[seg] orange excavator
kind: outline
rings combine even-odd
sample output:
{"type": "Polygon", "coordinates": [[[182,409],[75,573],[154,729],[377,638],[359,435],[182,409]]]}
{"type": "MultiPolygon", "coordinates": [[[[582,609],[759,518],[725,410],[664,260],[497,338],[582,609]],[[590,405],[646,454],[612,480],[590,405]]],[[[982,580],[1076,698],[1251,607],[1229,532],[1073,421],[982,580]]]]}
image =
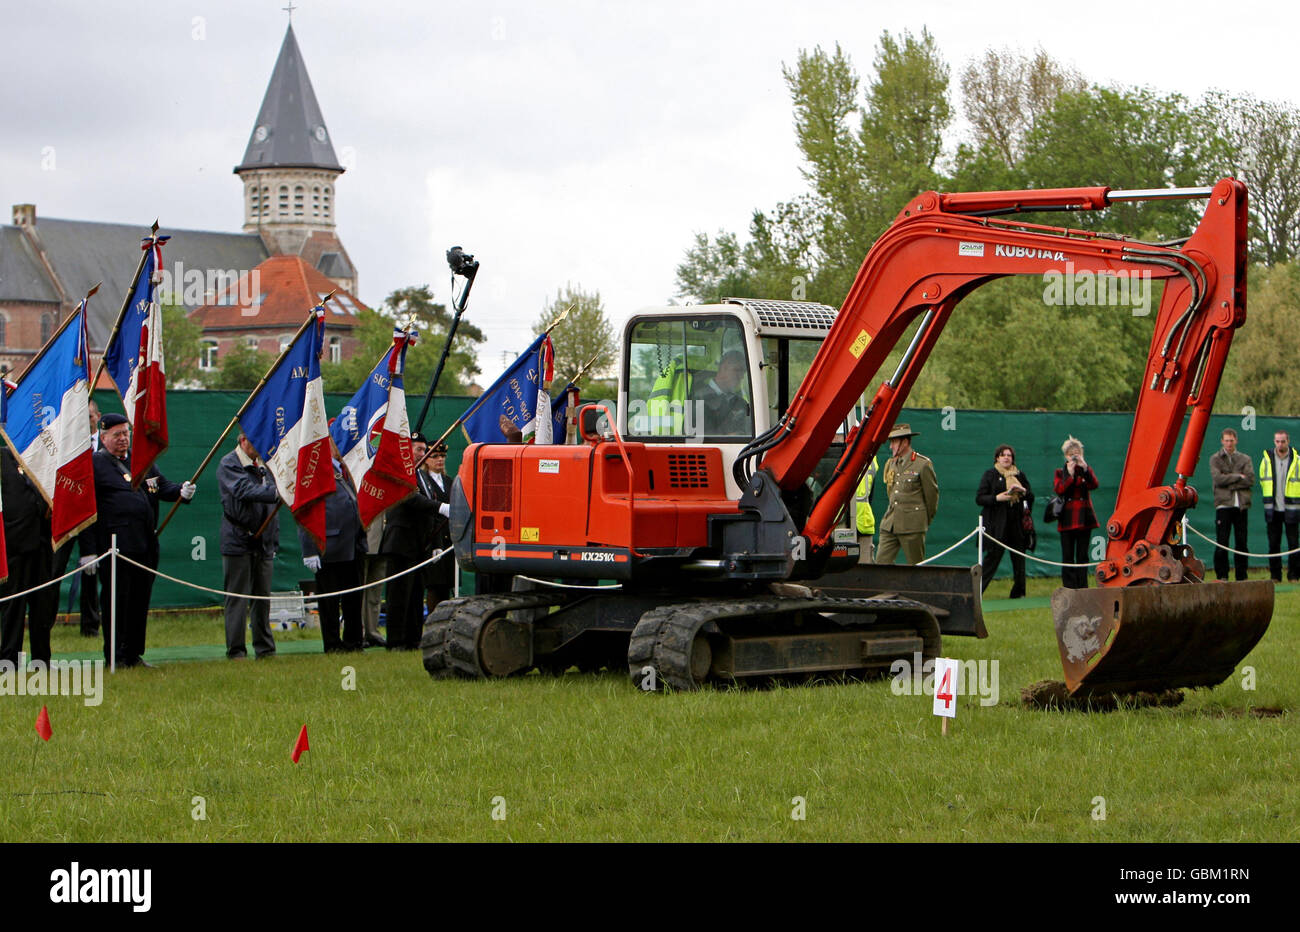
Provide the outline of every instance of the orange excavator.
{"type": "Polygon", "coordinates": [[[891,428],[949,317],[965,295],[999,277],[1066,272],[1123,278],[1141,275],[1164,284],[1114,513],[1106,524],[1107,548],[1092,590],[1057,590],[1051,604],[1067,686],[1074,695],[1212,685],[1225,680],[1264,634],[1272,615],[1273,590],[1268,580],[1204,585],[1204,565],[1177,536],[1180,519],[1199,499],[1188,480],[1195,468],[1232,337],[1246,315],[1247,190],[1226,178],[1210,188],[1122,191],[1101,187],[917,195],[870,249],[841,309],[801,302],[730,299],[721,304],[648,310],[632,315],[624,330],[617,407],[586,405],[579,412],[581,443],[566,445],[473,444],[466,451],[452,491],[452,533],[461,567],[491,577],[515,576],[514,590],[449,600],[428,617],[422,643],[424,666],[434,676],[502,677],[530,670],[619,668],[646,689],[802,675],[860,675],[888,668],[895,660],[937,656],[943,635],[984,637],[978,568],[858,566],[856,536],[845,518],[856,487],[891,428]],[[1117,202],[1167,198],[1205,199],[1205,215],[1187,240],[1164,243],[1026,222],[1029,212],[1100,211],[1117,202]],[[853,423],[854,407],[911,328],[902,358],[853,423]]]}

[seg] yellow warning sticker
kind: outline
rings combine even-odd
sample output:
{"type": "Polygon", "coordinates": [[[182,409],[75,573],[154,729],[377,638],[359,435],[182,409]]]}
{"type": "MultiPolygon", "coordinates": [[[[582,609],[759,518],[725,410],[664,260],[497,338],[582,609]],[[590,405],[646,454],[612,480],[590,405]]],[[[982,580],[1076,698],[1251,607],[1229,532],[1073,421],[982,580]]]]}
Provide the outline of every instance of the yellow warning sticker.
{"type": "Polygon", "coordinates": [[[852,344],[849,349],[850,353],[856,358],[860,358],[871,341],[871,336],[863,329],[859,334],[852,344]]]}
{"type": "Polygon", "coordinates": [[[520,533],[520,538],[521,542],[539,542],[540,537],[539,532],[539,528],[533,527],[522,527],[520,533]]]}

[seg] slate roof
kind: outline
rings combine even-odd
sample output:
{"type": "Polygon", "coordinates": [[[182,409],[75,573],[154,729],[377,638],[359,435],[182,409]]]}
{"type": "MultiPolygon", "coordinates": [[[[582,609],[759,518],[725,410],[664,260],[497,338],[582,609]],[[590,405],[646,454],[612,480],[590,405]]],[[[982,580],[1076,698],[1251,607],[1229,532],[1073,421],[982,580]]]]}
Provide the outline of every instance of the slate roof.
{"type": "Polygon", "coordinates": [[[12,226],[0,226],[0,301],[41,302],[59,303],[60,298],[36,252],[28,239],[19,228],[12,226]]]}
{"type": "Polygon", "coordinates": [[[351,293],[340,289],[328,278],[299,256],[281,255],[269,258],[257,266],[259,294],[252,294],[251,279],[234,284],[189,315],[205,332],[223,330],[281,329],[300,325],[313,305],[332,290],[337,296],[327,304],[326,329],[351,329],[357,327],[359,311],[366,307],[351,293]]]}
{"type": "MultiPolygon", "coordinates": [[[[89,338],[93,348],[104,347],[139,261],[141,238],[149,232],[149,222],[137,225],[43,218],[37,222],[36,232],[69,298],[78,301],[95,282],[103,281],[103,286],[90,303],[89,338]]],[[[164,267],[174,276],[181,271],[183,278],[174,284],[175,296],[191,310],[203,300],[184,302],[183,271],[203,271],[206,288],[207,270],[233,271],[237,274],[258,266],[269,254],[259,235],[160,228],[160,233],[173,237],[163,248],[164,267]]],[[[17,227],[0,227],[7,245],[12,234],[22,235],[17,227]]],[[[40,287],[54,291],[46,278],[40,287]]],[[[31,301],[30,296],[14,296],[31,301]]]]}
{"type": "Polygon", "coordinates": [[[291,26],[287,30],[242,162],[234,171],[271,167],[313,167],[343,171],[337,159],[291,26]]]}

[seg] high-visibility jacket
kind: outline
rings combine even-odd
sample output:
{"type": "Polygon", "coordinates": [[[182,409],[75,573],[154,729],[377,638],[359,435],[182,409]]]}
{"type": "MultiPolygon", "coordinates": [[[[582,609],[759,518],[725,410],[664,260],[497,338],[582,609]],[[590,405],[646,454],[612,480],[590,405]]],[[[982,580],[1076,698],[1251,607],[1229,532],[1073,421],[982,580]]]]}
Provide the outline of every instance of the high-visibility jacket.
{"type": "Polygon", "coordinates": [[[860,482],[856,494],[857,503],[856,508],[856,524],[859,534],[865,536],[872,536],[875,532],[876,524],[873,512],[869,500],[877,470],[877,462],[873,460],[860,482]]]}
{"type": "Polygon", "coordinates": [[[651,434],[659,436],[676,436],[684,434],[685,427],[684,416],[691,385],[691,375],[686,372],[683,360],[676,356],[665,370],[661,372],[653,384],[648,404],[651,434]]]}
{"type": "MultiPolygon", "coordinates": [[[[1300,453],[1292,449],[1283,489],[1285,511],[1291,519],[1300,513],[1300,453]]],[[[1274,469],[1275,463],[1274,453],[1270,450],[1264,452],[1258,471],[1266,518],[1270,518],[1275,508],[1274,469]]]]}

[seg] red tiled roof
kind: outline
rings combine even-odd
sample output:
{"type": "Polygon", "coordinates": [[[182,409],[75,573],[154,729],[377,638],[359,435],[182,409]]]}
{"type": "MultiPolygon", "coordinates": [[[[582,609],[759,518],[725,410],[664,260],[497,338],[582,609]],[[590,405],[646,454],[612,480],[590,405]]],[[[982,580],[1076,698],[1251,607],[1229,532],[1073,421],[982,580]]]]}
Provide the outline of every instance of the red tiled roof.
{"type": "Polygon", "coordinates": [[[269,258],[213,299],[192,311],[189,317],[205,331],[227,329],[231,330],[280,329],[301,324],[310,309],[332,290],[336,295],[327,305],[326,325],[332,328],[352,329],[358,325],[357,315],[367,307],[350,293],[337,287],[335,283],[298,256],[280,255],[269,258]]]}

